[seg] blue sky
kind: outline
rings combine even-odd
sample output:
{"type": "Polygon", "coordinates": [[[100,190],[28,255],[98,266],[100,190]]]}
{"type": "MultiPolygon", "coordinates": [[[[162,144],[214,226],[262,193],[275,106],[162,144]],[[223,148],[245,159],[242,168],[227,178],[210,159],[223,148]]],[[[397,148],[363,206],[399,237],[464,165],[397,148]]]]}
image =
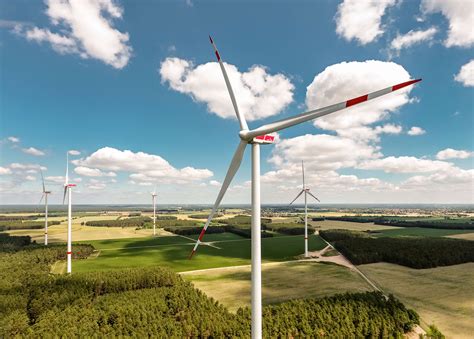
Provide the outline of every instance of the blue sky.
{"type": "MultiPolygon", "coordinates": [[[[53,193],[52,202],[59,202],[67,151],[76,150],[79,155],[71,155],[70,175],[77,181],[77,203],[143,203],[150,200],[149,193],[156,184],[160,203],[212,203],[216,195],[238,141],[238,126],[207,35],[211,33],[225,61],[240,103],[251,127],[305,111],[309,105],[323,106],[406,80],[421,77],[424,81],[407,91],[315,123],[308,123],[280,132],[277,144],[262,149],[262,202],[281,203],[290,201],[300,185],[300,161],[306,161],[309,183],[323,202],[355,203],[360,202],[474,203],[473,74],[474,4],[468,2],[431,0],[415,1],[384,0],[376,3],[351,1],[218,2],[204,1],[10,1],[0,0],[0,177],[1,203],[35,203],[41,194],[39,170],[41,166],[53,193]]],[[[224,202],[249,203],[249,151],[224,202]]]]}

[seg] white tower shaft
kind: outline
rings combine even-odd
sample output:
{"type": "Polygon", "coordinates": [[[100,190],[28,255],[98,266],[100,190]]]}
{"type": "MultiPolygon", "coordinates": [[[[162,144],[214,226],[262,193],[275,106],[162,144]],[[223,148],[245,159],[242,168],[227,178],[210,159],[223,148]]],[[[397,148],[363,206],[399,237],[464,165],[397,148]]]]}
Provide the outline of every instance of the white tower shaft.
{"type": "Polygon", "coordinates": [[[154,195],[152,196],[153,204],[153,235],[156,236],[156,205],[155,203],[156,195],[154,195]]]}
{"type": "Polygon", "coordinates": [[[302,188],[305,190],[304,193],[305,211],[305,227],[304,231],[305,249],[305,255],[306,259],[309,255],[308,252],[308,227],[307,203],[307,192],[305,188],[306,187],[302,188]]]}
{"type": "Polygon", "coordinates": [[[257,143],[252,143],[252,190],[251,194],[252,198],[251,240],[251,260],[252,264],[251,271],[251,282],[252,286],[251,297],[251,335],[252,339],[258,339],[262,338],[262,303],[261,280],[261,216],[260,193],[260,145],[257,143]]]}
{"type": "Polygon", "coordinates": [[[44,243],[46,247],[48,244],[48,195],[49,194],[45,193],[45,229],[44,236],[45,236],[44,243]]]}
{"type": "Polygon", "coordinates": [[[67,241],[67,273],[71,273],[72,271],[72,191],[71,187],[68,187],[68,220],[67,241]]]}

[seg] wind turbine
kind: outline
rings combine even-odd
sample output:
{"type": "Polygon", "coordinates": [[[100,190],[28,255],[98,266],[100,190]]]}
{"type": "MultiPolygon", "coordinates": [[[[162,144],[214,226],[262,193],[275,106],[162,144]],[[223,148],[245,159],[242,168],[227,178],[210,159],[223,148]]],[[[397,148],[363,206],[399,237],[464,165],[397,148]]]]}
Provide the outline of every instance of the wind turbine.
{"type": "Polygon", "coordinates": [[[41,176],[42,180],[42,195],[40,200],[39,203],[40,204],[44,197],[45,201],[45,220],[44,243],[46,247],[48,244],[48,195],[51,194],[51,191],[46,191],[44,179],[42,170],[40,169],[41,176]]]}
{"type": "Polygon", "coordinates": [[[262,309],[261,286],[261,223],[260,216],[261,212],[260,195],[260,144],[270,144],[274,141],[274,137],[268,134],[324,116],[392,92],[421,81],[421,79],[411,80],[371,93],[329,106],[312,110],[250,130],[243,114],[239,111],[236,99],[230,81],[219,53],[211,37],[209,37],[222,72],[233,107],[240,125],[240,130],[239,134],[240,142],[234,155],[212,210],[190,255],[190,259],[196,251],[211,221],[219,206],[222,199],[241,163],[247,145],[250,144],[252,148],[252,170],[251,199],[252,207],[251,230],[251,280],[252,284],[251,307],[251,330],[253,339],[262,337],[262,309]]]}
{"type": "Polygon", "coordinates": [[[304,218],[305,224],[304,238],[305,242],[305,256],[307,259],[308,255],[308,233],[307,212],[307,196],[308,194],[318,201],[319,202],[321,201],[315,196],[311,193],[309,188],[306,188],[305,182],[304,169],[304,163],[302,160],[302,172],[303,184],[302,189],[292,202],[289,204],[292,205],[294,201],[296,201],[304,192],[305,212],[305,220],[304,218]]]}
{"type": "Polygon", "coordinates": [[[151,194],[152,198],[153,210],[153,235],[156,236],[156,195],[157,197],[156,190],[156,184],[154,190],[151,194]]]}
{"type": "Polygon", "coordinates": [[[69,183],[68,171],[69,155],[69,150],[67,153],[67,158],[66,173],[64,186],[63,205],[65,201],[66,195],[67,193],[68,197],[68,218],[67,241],[67,273],[72,273],[72,188],[77,185],[69,183]]]}

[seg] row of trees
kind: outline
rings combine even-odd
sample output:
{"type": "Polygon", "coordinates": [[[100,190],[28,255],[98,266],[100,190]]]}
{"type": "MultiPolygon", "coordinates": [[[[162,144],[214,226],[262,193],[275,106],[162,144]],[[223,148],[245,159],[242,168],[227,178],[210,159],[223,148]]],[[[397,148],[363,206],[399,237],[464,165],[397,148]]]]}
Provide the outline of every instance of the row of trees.
{"type": "Polygon", "coordinates": [[[405,220],[401,217],[395,216],[341,216],[339,217],[335,217],[313,218],[312,221],[332,220],[353,222],[362,223],[374,223],[379,225],[390,226],[412,227],[446,229],[474,229],[474,220],[469,218],[457,219],[452,219],[446,218],[442,220],[434,220],[429,218],[416,220],[405,220]]]}
{"type": "Polygon", "coordinates": [[[321,236],[328,241],[332,242],[336,248],[354,264],[358,265],[379,262],[388,262],[419,269],[453,265],[469,262],[474,262],[474,242],[467,240],[444,238],[420,237],[402,237],[394,238],[388,237],[372,238],[361,232],[342,230],[320,231],[321,236]]]}
{"type": "Polygon", "coordinates": [[[87,226],[111,227],[143,227],[147,222],[151,222],[152,220],[151,218],[147,217],[133,217],[129,218],[114,220],[96,220],[88,221],[84,224],[87,226]]]}
{"type": "MultiPolygon", "coordinates": [[[[57,249],[29,245],[14,253],[0,253],[0,337],[121,337],[126,336],[145,337],[250,337],[250,308],[242,308],[233,314],[220,304],[197,289],[170,270],[158,267],[87,273],[76,273],[70,276],[49,275],[49,265],[59,258],[57,249]]],[[[263,333],[265,337],[380,337],[400,337],[419,322],[418,315],[391,296],[388,300],[379,293],[346,294],[320,299],[297,300],[263,307],[263,333]]]]}
{"type": "MultiPolygon", "coordinates": [[[[235,234],[241,236],[245,238],[251,238],[251,232],[250,228],[241,228],[229,225],[223,226],[212,226],[207,229],[206,234],[217,234],[227,232],[235,234]]],[[[166,227],[165,230],[172,233],[179,235],[185,235],[187,236],[200,234],[203,228],[201,227],[166,227]]],[[[273,237],[273,234],[269,233],[264,230],[261,234],[261,237],[264,238],[273,237]]]]}
{"type": "MultiPolygon", "coordinates": [[[[261,225],[263,229],[280,233],[290,235],[303,235],[305,231],[304,225],[300,223],[272,223],[270,224],[261,225]]],[[[315,228],[310,226],[308,226],[308,234],[312,234],[315,232],[315,228]]]]}
{"type": "MultiPolygon", "coordinates": [[[[40,229],[44,227],[46,222],[42,221],[34,221],[26,220],[24,221],[0,221],[0,231],[11,230],[33,229],[40,229]]],[[[61,221],[50,221],[49,220],[48,225],[52,226],[53,225],[59,225],[61,221]]]]}

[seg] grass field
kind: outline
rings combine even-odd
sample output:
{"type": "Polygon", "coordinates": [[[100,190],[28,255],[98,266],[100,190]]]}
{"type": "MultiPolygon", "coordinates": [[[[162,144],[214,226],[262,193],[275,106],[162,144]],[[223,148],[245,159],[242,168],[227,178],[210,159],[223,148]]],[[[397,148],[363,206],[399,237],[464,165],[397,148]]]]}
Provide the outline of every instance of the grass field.
{"type": "MultiPolygon", "coordinates": [[[[262,264],[262,284],[263,304],[270,304],[298,298],[322,297],[338,293],[367,291],[371,290],[370,286],[356,273],[344,267],[335,265],[312,262],[296,262],[262,264]]],[[[183,273],[183,277],[191,282],[208,295],[218,300],[232,311],[243,306],[250,306],[251,295],[250,290],[250,266],[245,267],[232,267],[215,269],[196,273],[183,273]]]]}
{"type": "MultiPolygon", "coordinates": [[[[208,235],[205,240],[212,241],[213,247],[201,245],[197,254],[190,261],[188,257],[195,242],[187,237],[175,236],[170,236],[151,238],[140,238],[109,240],[87,241],[100,251],[100,255],[93,259],[73,261],[73,270],[77,272],[114,269],[155,265],[165,266],[177,272],[211,268],[244,265],[250,264],[250,239],[243,238],[225,233],[208,235]]],[[[296,256],[302,254],[304,250],[303,236],[280,236],[282,237],[266,238],[262,239],[262,260],[266,262],[291,260],[296,256]]],[[[320,250],[326,246],[319,236],[313,235],[309,237],[309,247],[311,251],[320,250]]]]}
{"type": "Polygon", "coordinates": [[[392,293],[408,306],[414,308],[420,315],[422,319],[422,325],[426,328],[428,324],[434,323],[448,338],[472,338],[474,327],[473,317],[474,313],[474,263],[470,263],[445,267],[440,267],[432,269],[413,269],[397,265],[385,263],[375,263],[377,264],[361,265],[357,267],[387,293],[392,293]]]}
{"type": "Polygon", "coordinates": [[[413,236],[436,237],[441,237],[462,234],[474,234],[474,230],[444,229],[427,228],[409,227],[405,228],[401,228],[385,230],[380,230],[380,234],[379,232],[372,235],[378,237],[384,236],[382,237],[390,237],[413,236]]]}
{"type": "Polygon", "coordinates": [[[344,221],[332,220],[326,220],[322,221],[309,221],[308,223],[312,226],[319,230],[343,229],[359,231],[376,230],[390,230],[400,228],[398,227],[386,226],[380,225],[376,225],[373,223],[361,223],[344,221]]]}

